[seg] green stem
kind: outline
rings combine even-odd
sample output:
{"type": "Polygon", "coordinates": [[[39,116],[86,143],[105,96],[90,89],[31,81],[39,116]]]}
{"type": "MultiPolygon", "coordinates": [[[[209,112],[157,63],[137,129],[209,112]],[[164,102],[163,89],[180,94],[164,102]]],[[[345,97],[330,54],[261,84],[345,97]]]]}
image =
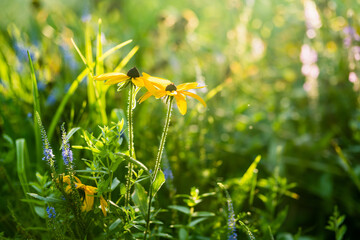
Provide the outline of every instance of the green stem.
{"type": "MultiPolygon", "coordinates": [[[[134,158],[134,151],[133,130],[133,110],[134,90],[135,86],[131,81],[130,86],[129,94],[128,115],[128,123],[129,143],[129,156],[133,158],[134,158]]],[[[132,177],[133,165],[130,161],[128,164],[128,173],[126,181],[126,187],[125,204],[125,208],[129,205],[131,189],[131,181],[132,177]]]]}
{"type": "Polygon", "coordinates": [[[150,228],[151,203],[154,196],[152,196],[152,192],[153,184],[156,179],[158,173],[160,169],[162,155],[165,144],[166,138],[170,124],[172,107],[173,97],[170,97],[169,101],[168,102],[168,106],[166,118],[159,147],[155,164],[154,172],[150,182],[149,194],[148,211],[146,218],[146,229],[144,235],[144,240],[146,240],[148,232],[149,232],[150,228]]]}

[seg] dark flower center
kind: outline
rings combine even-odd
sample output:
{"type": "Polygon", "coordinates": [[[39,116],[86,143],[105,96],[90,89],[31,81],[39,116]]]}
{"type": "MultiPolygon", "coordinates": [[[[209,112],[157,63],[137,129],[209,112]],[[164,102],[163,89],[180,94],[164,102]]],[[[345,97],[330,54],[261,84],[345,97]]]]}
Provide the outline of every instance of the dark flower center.
{"type": "Polygon", "coordinates": [[[140,74],[137,68],[135,67],[131,68],[127,73],[127,76],[131,78],[136,78],[140,77],[140,74]]]}
{"type": "Polygon", "coordinates": [[[174,84],[170,84],[166,86],[165,91],[167,91],[172,92],[177,90],[177,88],[174,84]]]}

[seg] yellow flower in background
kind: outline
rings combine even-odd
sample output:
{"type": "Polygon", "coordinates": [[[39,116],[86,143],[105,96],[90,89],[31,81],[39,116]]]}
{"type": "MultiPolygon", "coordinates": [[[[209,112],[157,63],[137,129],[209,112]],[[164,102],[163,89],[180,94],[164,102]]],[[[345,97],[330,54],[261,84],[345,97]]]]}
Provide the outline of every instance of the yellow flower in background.
{"type": "Polygon", "coordinates": [[[105,73],[94,77],[94,80],[99,81],[105,81],[106,79],[105,85],[111,85],[121,83],[127,84],[125,83],[131,82],[137,86],[138,87],[144,87],[143,78],[136,67],[134,67],[128,71],[127,74],[113,72],[111,73],[105,73]]]}
{"type": "Polygon", "coordinates": [[[170,97],[174,97],[179,110],[182,115],[186,114],[187,108],[186,96],[192,97],[196,99],[202,103],[206,108],[206,103],[201,97],[194,93],[188,91],[188,90],[202,88],[206,86],[198,86],[198,82],[184,83],[177,86],[175,84],[168,80],[151,76],[143,72],[143,78],[144,86],[147,88],[148,92],[143,95],[139,100],[140,104],[151,96],[155,96],[155,98],[170,97]]]}
{"type": "MultiPolygon", "coordinates": [[[[79,192],[84,194],[80,194],[80,195],[83,205],[81,206],[81,210],[87,212],[93,209],[94,201],[94,196],[95,196],[97,192],[97,188],[95,187],[86,185],[81,183],[80,179],[75,176],[74,175],[74,180],[75,188],[81,191],[79,192]]],[[[67,183],[68,185],[65,189],[65,193],[70,193],[71,189],[71,183],[70,176],[66,174],[63,178],[63,182],[67,183]]],[[[105,217],[106,216],[107,216],[106,208],[108,204],[106,200],[101,196],[100,197],[100,203],[102,211],[105,217]]]]}

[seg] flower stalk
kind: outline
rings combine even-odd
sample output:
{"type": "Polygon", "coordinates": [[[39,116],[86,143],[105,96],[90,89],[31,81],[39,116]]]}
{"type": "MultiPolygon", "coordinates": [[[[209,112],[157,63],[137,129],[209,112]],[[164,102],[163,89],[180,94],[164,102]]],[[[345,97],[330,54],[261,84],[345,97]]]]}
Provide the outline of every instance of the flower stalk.
{"type": "Polygon", "coordinates": [[[153,185],[156,179],[158,172],[159,172],[161,163],[162,155],[165,145],[166,138],[168,131],[170,123],[171,117],[172,108],[173,98],[172,96],[168,96],[166,100],[168,104],[167,112],[165,122],[159,147],[155,164],[154,172],[151,177],[150,183],[149,194],[149,199],[147,211],[146,222],[146,227],[144,235],[144,240],[148,239],[147,238],[147,235],[150,230],[150,222],[151,208],[151,204],[153,197],[154,197],[152,193],[153,185]]]}
{"type": "MultiPolygon", "coordinates": [[[[134,101],[135,95],[134,97],[135,91],[135,86],[131,81],[129,91],[128,116],[128,123],[129,143],[129,156],[133,158],[135,157],[133,134],[133,109],[134,101]]],[[[128,173],[126,183],[125,205],[126,206],[128,206],[130,199],[131,187],[132,173],[133,169],[133,165],[130,161],[128,164],[128,173]]]]}

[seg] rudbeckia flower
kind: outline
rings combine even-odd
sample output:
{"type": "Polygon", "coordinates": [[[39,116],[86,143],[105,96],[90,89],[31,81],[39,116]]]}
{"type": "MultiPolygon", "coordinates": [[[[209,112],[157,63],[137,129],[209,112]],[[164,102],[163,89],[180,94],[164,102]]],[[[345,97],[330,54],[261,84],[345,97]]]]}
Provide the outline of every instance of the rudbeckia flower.
{"type": "Polygon", "coordinates": [[[98,81],[102,81],[107,80],[104,85],[111,85],[115,84],[122,83],[125,85],[123,86],[127,85],[127,83],[131,82],[137,86],[138,87],[144,87],[143,78],[136,67],[134,67],[128,71],[127,74],[113,72],[111,73],[105,73],[94,77],[94,80],[98,81]]]}
{"type": "MultiPolygon", "coordinates": [[[[97,192],[97,188],[95,187],[89,186],[81,183],[80,179],[75,176],[74,177],[74,181],[75,189],[79,190],[81,194],[80,195],[83,205],[81,206],[81,210],[87,212],[93,209],[94,201],[94,196],[97,192]]],[[[67,183],[69,185],[65,187],[65,191],[66,193],[70,193],[71,189],[71,183],[70,176],[66,174],[63,178],[63,182],[67,183]]],[[[100,197],[100,203],[102,211],[105,217],[106,216],[107,216],[106,208],[108,204],[106,200],[101,196],[100,197]]]]}
{"type": "Polygon", "coordinates": [[[188,90],[202,88],[206,86],[198,86],[198,82],[184,83],[177,86],[175,84],[168,80],[151,76],[143,72],[143,78],[144,86],[147,88],[148,92],[143,95],[139,100],[140,104],[151,96],[156,96],[154,97],[158,99],[164,97],[174,97],[179,110],[182,115],[186,114],[187,108],[186,96],[192,97],[196,99],[202,103],[206,107],[205,101],[200,97],[194,93],[188,91],[188,90]]]}

